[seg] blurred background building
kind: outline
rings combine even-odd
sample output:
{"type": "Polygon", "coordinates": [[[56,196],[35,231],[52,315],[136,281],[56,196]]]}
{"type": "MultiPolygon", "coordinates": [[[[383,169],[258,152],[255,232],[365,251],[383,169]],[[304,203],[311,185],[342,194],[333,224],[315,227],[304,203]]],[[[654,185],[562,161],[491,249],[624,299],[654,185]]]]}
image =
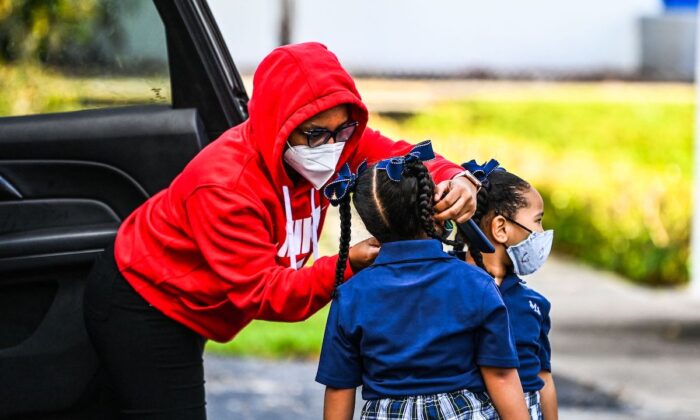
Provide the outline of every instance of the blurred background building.
{"type": "Polygon", "coordinates": [[[251,72],[269,50],[282,43],[321,40],[341,57],[344,65],[353,73],[368,75],[548,78],[639,78],[689,80],[693,78],[694,37],[695,31],[694,0],[632,0],[569,2],[551,0],[486,2],[451,0],[432,1],[404,0],[399,8],[392,0],[360,0],[347,7],[334,2],[318,2],[310,0],[264,0],[255,2],[215,0],[209,3],[217,15],[230,16],[235,25],[222,25],[222,32],[242,72],[251,72]],[[250,17],[241,23],[235,18],[242,14],[250,17]]]}

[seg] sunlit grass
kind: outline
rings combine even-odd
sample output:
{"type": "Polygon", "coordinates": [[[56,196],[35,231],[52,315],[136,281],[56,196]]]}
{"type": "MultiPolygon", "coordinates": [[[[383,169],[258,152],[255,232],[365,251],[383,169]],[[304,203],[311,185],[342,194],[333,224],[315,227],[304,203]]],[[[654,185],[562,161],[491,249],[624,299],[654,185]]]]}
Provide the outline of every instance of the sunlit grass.
{"type": "Polygon", "coordinates": [[[557,102],[530,99],[504,102],[478,100],[449,102],[427,110],[401,123],[379,119],[375,124],[394,136],[415,139],[432,138],[438,151],[453,161],[460,162],[473,158],[482,161],[495,157],[507,168],[534,184],[544,196],[546,204],[545,224],[555,229],[555,250],[576,256],[601,268],[617,271],[633,281],[653,286],[685,284],[688,279],[688,257],[691,202],[692,145],[694,105],[691,101],[602,101],[598,103],[557,102]]]}
{"type": "Polygon", "coordinates": [[[319,354],[329,306],[326,307],[304,322],[294,323],[282,323],[259,321],[255,321],[241,332],[233,341],[223,344],[212,342],[207,343],[207,351],[220,355],[249,356],[268,358],[300,358],[313,357],[319,354]]]}
{"type": "Polygon", "coordinates": [[[171,96],[169,79],[165,76],[141,77],[68,77],[57,72],[33,66],[9,66],[0,64],[0,116],[9,116],[71,111],[94,108],[128,105],[170,103],[171,96]]]}

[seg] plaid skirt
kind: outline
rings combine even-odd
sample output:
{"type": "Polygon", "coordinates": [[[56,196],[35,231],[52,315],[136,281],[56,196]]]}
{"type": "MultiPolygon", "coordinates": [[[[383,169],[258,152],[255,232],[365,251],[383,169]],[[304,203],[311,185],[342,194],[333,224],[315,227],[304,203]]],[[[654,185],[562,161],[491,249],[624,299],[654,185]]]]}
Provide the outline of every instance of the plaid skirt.
{"type": "MultiPolygon", "coordinates": [[[[455,391],[455,392],[426,395],[412,396],[400,398],[386,398],[366,401],[362,410],[361,419],[366,420],[496,420],[500,418],[487,393],[483,392],[472,392],[465,390],[455,391]]],[[[539,392],[527,392],[525,397],[529,412],[532,420],[542,420],[539,392]]]]}

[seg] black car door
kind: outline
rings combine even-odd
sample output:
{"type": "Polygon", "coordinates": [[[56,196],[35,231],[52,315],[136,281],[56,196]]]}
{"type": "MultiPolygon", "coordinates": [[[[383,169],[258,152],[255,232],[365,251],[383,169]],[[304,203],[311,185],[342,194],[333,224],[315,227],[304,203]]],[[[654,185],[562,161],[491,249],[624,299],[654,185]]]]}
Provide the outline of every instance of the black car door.
{"type": "MultiPolygon", "coordinates": [[[[165,187],[199,150],[223,131],[247,118],[247,95],[205,0],[177,0],[133,1],[95,0],[96,24],[88,27],[92,37],[76,40],[66,36],[65,42],[82,49],[51,56],[51,45],[38,52],[38,59],[11,62],[2,71],[17,81],[2,87],[4,96],[17,96],[0,106],[0,417],[40,418],[51,413],[73,418],[89,407],[97,371],[97,361],[86,334],[82,316],[82,295],[86,275],[95,257],[113,240],[120,222],[149,197],[165,187]],[[55,84],[57,95],[79,97],[68,106],[71,112],[54,112],[56,99],[48,100],[43,108],[37,104],[55,84]],[[122,40],[108,47],[99,29],[108,27],[110,36],[118,33],[122,40]],[[147,44],[161,36],[162,62],[154,60],[154,47],[147,44]],[[104,97],[117,90],[136,91],[135,97],[104,97]],[[135,82],[134,74],[161,74],[135,82]],[[99,73],[116,65],[118,76],[99,73]],[[83,56],[85,67],[69,61],[83,56]],[[22,88],[24,81],[39,89],[22,88]],[[20,102],[29,94],[29,107],[20,102]],[[94,90],[83,94],[84,85],[94,90]],[[166,80],[163,86],[151,80],[166,80]],[[154,27],[162,33],[153,35],[154,27]]],[[[0,20],[0,48],[12,48],[11,35],[0,20]]],[[[31,8],[36,2],[18,2],[14,6],[31,8]]],[[[60,34],[60,18],[49,22],[60,34]]],[[[70,25],[82,25],[90,16],[70,25]]]]}

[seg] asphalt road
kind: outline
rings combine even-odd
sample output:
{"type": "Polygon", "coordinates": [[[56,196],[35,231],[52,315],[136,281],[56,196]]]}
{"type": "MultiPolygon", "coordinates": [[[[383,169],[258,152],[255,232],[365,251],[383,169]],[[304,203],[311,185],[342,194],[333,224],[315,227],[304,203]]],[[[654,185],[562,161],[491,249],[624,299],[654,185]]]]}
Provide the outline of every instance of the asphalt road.
{"type": "MultiPolygon", "coordinates": [[[[253,359],[224,358],[207,355],[205,359],[208,417],[212,420],[236,419],[277,420],[281,419],[316,420],[322,417],[324,387],[314,382],[316,367],[316,361],[269,361],[253,359]]],[[[562,419],[617,419],[646,418],[639,413],[622,403],[613,395],[603,393],[590,386],[578,383],[568,378],[556,377],[562,419]]],[[[362,404],[361,398],[358,394],[355,418],[359,418],[359,414],[362,404]]]]}

